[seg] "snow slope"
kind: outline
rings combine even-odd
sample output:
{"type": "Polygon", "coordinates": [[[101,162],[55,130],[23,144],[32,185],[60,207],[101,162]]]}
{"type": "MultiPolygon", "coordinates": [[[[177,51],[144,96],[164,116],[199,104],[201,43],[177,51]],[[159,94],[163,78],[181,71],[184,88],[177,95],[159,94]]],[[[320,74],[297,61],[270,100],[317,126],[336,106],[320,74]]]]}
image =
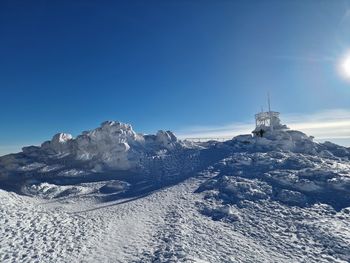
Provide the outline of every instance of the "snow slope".
{"type": "Polygon", "coordinates": [[[22,153],[0,157],[0,235],[0,262],[251,262],[350,262],[350,149],[330,143],[314,143],[312,138],[298,131],[277,130],[261,138],[242,135],[225,142],[192,143],[178,140],[171,132],[160,131],[155,135],[143,135],[134,132],[130,125],[114,122],[105,122],[99,128],[84,133],[76,138],[66,134],[55,135],[51,141],[43,143],[41,147],[25,147],[22,153]]]}

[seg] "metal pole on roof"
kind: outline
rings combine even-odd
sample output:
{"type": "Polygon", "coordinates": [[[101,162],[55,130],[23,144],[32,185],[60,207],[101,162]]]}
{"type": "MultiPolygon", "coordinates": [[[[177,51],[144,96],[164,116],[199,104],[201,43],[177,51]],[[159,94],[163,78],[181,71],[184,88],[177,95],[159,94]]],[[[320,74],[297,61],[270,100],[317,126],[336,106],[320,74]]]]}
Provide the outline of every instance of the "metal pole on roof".
{"type": "Polygon", "coordinates": [[[268,94],[268,105],[269,111],[270,125],[270,130],[273,131],[272,115],[271,111],[270,98],[270,93],[268,92],[267,96],[268,94]]]}

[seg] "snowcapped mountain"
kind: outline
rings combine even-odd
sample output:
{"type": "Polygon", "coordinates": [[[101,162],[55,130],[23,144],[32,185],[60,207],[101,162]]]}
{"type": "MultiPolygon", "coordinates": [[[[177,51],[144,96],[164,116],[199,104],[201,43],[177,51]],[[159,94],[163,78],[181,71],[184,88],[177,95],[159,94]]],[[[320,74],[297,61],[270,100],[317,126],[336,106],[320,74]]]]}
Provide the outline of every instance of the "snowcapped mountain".
{"type": "Polygon", "coordinates": [[[329,142],[317,143],[310,137],[301,132],[289,130],[284,127],[266,133],[262,136],[241,135],[223,143],[214,141],[199,143],[178,140],[171,131],[159,131],[155,136],[135,133],[130,125],[108,120],[95,130],[84,132],[75,138],[69,134],[59,133],[39,147],[24,147],[22,152],[0,157],[0,197],[0,234],[4,237],[0,241],[0,262],[7,262],[181,262],[350,262],[350,149],[329,142]]]}

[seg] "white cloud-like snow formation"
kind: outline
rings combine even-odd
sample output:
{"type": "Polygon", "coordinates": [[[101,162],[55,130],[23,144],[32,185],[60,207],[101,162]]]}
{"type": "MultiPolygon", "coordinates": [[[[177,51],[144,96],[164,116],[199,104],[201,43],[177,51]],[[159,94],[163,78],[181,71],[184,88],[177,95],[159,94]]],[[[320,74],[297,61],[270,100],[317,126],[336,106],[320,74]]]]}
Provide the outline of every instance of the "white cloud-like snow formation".
{"type": "MultiPolygon", "coordinates": [[[[328,140],[348,146],[350,146],[350,109],[334,109],[332,110],[326,110],[310,114],[286,114],[281,116],[282,122],[291,128],[291,129],[300,130],[310,135],[314,136],[316,140],[323,141],[328,140]]],[[[194,126],[178,131],[177,133],[180,138],[230,138],[237,135],[250,133],[254,127],[253,117],[252,120],[244,123],[234,123],[218,126],[194,126]]]]}

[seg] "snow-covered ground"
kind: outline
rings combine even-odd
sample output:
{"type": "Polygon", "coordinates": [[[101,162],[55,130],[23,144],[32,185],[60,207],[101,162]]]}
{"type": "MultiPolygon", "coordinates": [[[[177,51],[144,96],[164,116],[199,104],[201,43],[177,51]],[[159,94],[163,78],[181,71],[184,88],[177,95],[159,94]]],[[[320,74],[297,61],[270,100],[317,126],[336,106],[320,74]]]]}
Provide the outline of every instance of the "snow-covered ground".
{"type": "Polygon", "coordinates": [[[159,132],[155,135],[136,134],[129,125],[113,122],[105,122],[96,130],[85,132],[76,139],[67,134],[60,134],[40,147],[26,147],[22,153],[0,157],[0,214],[0,262],[340,262],[350,262],[350,149],[329,143],[319,144],[301,132],[285,130],[277,131],[262,138],[254,138],[248,135],[240,136],[225,142],[192,143],[180,141],[170,132],[159,132]]]}

